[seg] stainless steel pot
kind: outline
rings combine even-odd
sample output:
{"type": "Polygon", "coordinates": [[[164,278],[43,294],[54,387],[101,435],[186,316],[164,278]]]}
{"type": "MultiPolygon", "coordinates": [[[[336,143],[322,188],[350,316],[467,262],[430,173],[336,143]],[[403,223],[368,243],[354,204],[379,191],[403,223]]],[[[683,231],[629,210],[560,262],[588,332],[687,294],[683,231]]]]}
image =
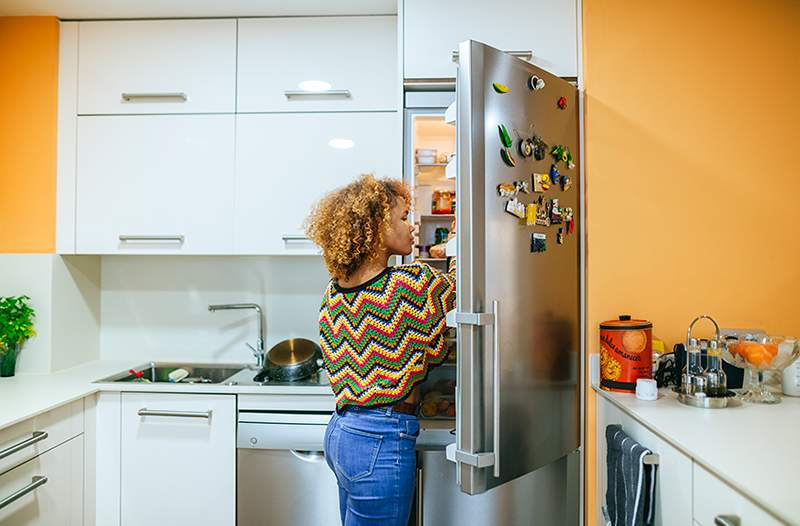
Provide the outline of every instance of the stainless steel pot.
{"type": "Polygon", "coordinates": [[[295,338],[282,341],[271,348],[267,353],[264,367],[253,380],[257,382],[269,381],[290,382],[306,379],[314,374],[323,364],[321,350],[318,344],[310,340],[302,338],[295,338]]]}

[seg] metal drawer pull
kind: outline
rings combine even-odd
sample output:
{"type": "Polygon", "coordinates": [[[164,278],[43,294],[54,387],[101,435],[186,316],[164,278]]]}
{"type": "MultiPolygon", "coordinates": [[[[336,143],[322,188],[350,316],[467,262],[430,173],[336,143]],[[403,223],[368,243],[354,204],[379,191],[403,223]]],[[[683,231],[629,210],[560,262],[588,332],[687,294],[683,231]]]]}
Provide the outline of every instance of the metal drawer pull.
{"type": "Polygon", "coordinates": [[[314,463],[321,462],[325,460],[324,451],[307,451],[295,450],[291,449],[293,450],[289,450],[292,455],[302,461],[310,463],[314,463]]]}
{"type": "Polygon", "coordinates": [[[652,453],[650,454],[646,454],[643,459],[643,464],[650,465],[659,465],[660,461],[660,458],[658,454],[652,453]]]}
{"type": "Polygon", "coordinates": [[[500,446],[500,382],[501,378],[500,371],[500,345],[499,312],[499,304],[498,300],[493,300],[493,352],[494,356],[493,385],[493,418],[493,439],[494,459],[493,474],[495,478],[500,477],[500,457],[499,452],[500,446]]]}
{"type": "Polygon", "coordinates": [[[308,237],[301,235],[292,235],[286,234],[282,236],[281,235],[282,240],[287,241],[311,241],[308,237]]]}
{"type": "Polygon", "coordinates": [[[351,90],[343,89],[341,90],[311,91],[297,90],[288,90],[284,91],[285,97],[289,99],[296,97],[313,97],[317,96],[330,97],[336,97],[351,98],[351,90]]]}
{"type": "MultiPolygon", "coordinates": [[[[515,57],[520,58],[527,61],[532,61],[534,54],[532,50],[528,50],[526,51],[502,51],[505,53],[515,57]]],[[[459,58],[459,51],[453,51],[451,56],[452,62],[458,62],[459,58]]]]}
{"type": "Polygon", "coordinates": [[[185,238],[184,235],[119,235],[119,239],[121,242],[140,241],[172,241],[180,243],[184,243],[185,238]]]}
{"type": "Polygon", "coordinates": [[[48,478],[45,476],[32,476],[31,483],[5,498],[0,501],[0,509],[2,509],[48,482],[48,478]]]}
{"type": "Polygon", "coordinates": [[[741,520],[738,516],[734,515],[717,515],[714,520],[714,524],[717,526],[741,526],[741,520]]]}
{"type": "Polygon", "coordinates": [[[140,101],[149,102],[155,99],[176,99],[180,102],[186,102],[188,98],[187,94],[182,92],[175,92],[173,93],[122,93],[121,96],[122,100],[126,102],[133,102],[140,101]]]}
{"type": "Polygon", "coordinates": [[[173,417],[196,418],[210,419],[212,414],[212,410],[204,411],[181,411],[159,410],[148,410],[147,408],[143,408],[138,411],[138,416],[152,416],[173,417]]]}
{"type": "Polygon", "coordinates": [[[5,458],[49,437],[48,433],[43,431],[34,431],[30,437],[1,451],[0,452],[0,459],[5,458]]]}

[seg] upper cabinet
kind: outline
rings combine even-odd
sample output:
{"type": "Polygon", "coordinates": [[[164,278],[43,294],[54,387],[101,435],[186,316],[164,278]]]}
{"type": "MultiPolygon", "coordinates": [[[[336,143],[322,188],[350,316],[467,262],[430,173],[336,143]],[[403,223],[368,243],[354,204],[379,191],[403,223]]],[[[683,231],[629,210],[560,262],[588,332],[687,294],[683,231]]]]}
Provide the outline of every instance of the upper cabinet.
{"type": "Polygon", "coordinates": [[[235,112],[236,60],[236,20],[230,19],[205,20],[169,20],[81,22],[79,30],[78,114],[229,113],[235,112]]]}
{"type": "Polygon", "coordinates": [[[357,17],[314,17],[247,19],[239,20],[238,41],[238,112],[292,112],[397,110],[399,102],[397,55],[397,18],[393,16],[361,16],[357,17]]]}
{"type": "Polygon", "coordinates": [[[455,0],[438,0],[434,2],[423,0],[403,0],[403,5],[404,78],[450,78],[456,76],[456,66],[452,59],[453,52],[457,50],[460,42],[470,39],[482,42],[505,51],[533,52],[533,64],[561,77],[577,77],[577,4],[575,0],[497,0],[493,2],[466,2],[455,0]]]}

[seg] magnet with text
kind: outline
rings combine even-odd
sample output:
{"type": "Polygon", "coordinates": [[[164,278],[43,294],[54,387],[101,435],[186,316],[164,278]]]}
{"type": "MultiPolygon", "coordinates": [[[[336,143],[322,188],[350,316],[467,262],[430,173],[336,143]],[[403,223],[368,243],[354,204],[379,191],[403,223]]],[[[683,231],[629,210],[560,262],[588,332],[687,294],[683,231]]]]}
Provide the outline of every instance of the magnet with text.
{"type": "Polygon", "coordinates": [[[540,253],[545,252],[547,248],[546,243],[546,234],[542,233],[531,233],[531,244],[530,249],[531,253],[540,253]]]}
{"type": "Polygon", "coordinates": [[[551,184],[551,180],[548,174],[533,173],[532,178],[533,178],[534,192],[539,193],[543,193],[550,189],[551,184]]]}
{"type": "Polygon", "coordinates": [[[556,145],[552,147],[551,152],[550,152],[554,159],[556,163],[560,161],[564,163],[569,169],[573,169],[575,166],[571,153],[568,146],[560,145],[556,145]]]}
{"type": "Polygon", "coordinates": [[[526,219],[526,206],[515,198],[513,198],[506,202],[505,207],[505,211],[510,214],[520,219],[526,219]]]}
{"type": "Polygon", "coordinates": [[[503,94],[508,93],[511,91],[509,87],[505,85],[500,83],[495,82],[491,85],[496,93],[503,94]]]}
{"type": "Polygon", "coordinates": [[[562,212],[559,206],[559,199],[553,198],[550,203],[550,224],[562,224],[562,212]]]}
{"type": "Polygon", "coordinates": [[[567,100],[564,96],[558,98],[557,104],[558,108],[562,110],[566,109],[567,105],[567,100]]]}
{"type": "Polygon", "coordinates": [[[528,86],[530,90],[537,91],[543,89],[545,86],[545,81],[536,75],[532,75],[528,81],[528,86]]]}
{"type": "Polygon", "coordinates": [[[557,242],[560,246],[564,244],[564,230],[561,226],[558,230],[556,240],[557,238],[557,242]]]}

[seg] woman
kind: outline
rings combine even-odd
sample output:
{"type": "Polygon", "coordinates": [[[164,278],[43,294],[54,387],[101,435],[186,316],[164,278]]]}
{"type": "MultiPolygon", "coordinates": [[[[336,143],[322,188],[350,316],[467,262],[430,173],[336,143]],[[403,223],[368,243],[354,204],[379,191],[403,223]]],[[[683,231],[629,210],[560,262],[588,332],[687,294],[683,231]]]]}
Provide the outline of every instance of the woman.
{"type": "Polygon", "coordinates": [[[338,480],[341,521],[346,526],[368,525],[405,526],[410,512],[416,468],[415,445],[420,426],[416,416],[416,394],[414,387],[425,378],[430,367],[440,364],[446,356],[444,336],[446,313],[454,307],[455,275],[453,261],[447,274],[437,273],[429,264],[417,263],[388,267],[388,259],[394,255],[409,255],[413,248],[413,227],[408,221],[410,197],[407,187],[399,181],[364,175],[353,183],[327,195],[318,204],[307,221],[307,236],[322,248],[325,263],[332,277],[323,297],[319,318],[321,347],[335,396],[337,410],[327,427],[325,438],[326,459],[338,480]]]}

